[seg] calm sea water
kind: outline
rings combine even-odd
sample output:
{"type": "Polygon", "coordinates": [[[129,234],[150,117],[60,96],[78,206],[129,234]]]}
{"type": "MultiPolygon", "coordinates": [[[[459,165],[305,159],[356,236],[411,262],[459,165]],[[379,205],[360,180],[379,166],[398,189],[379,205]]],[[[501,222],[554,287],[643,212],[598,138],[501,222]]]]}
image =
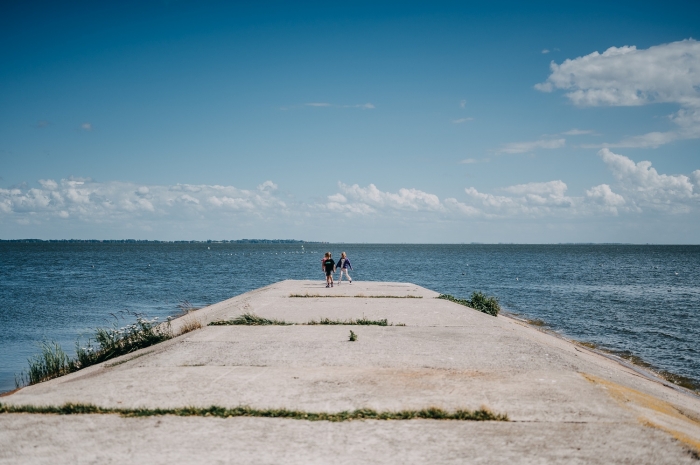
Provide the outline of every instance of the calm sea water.
{"type": "Polygon", "coordinates": [[[178,303],[186,300],[196,307],[210,304],[283,279],[324,279],[319,265],[322,253],[329,249],[336,256],[345,250],[354,265],[353,279],[412,282],[440,292],[466,298],[476,289],[499,298],[505,310],[533,319],[543,319],[553,329],[569,337],[638,356],[656,367],[700,381],[700,246],[568,245],[442,245],[216,244],[0,243],[0,391],[14,389],[14,374],[22,371],[42,340],[57,341],[71,354],[77,338],[91,335],[95,327],[111,326],[115,313],[126,310],[162,318],[178,313],[178,303]]]}

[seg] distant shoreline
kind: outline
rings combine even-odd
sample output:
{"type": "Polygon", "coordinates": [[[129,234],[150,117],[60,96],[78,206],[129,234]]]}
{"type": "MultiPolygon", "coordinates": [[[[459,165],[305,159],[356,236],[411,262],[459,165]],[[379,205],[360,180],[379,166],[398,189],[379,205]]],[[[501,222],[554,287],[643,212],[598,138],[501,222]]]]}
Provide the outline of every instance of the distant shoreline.
{"type": "Polygon", "coordinates": [[[177,244],[204,243],[226,243],[249,244],[322,244],[327,242],[320,242],[286,239],[250,239],[228,240],[174,240],[170,241],[164,240],[149,240],[127,239],[106,239],[102,240],[96,239],[50,239],[46,240],[38,239],[0,239],[0,242],[11,243],[173,243],[177,244]]]}
{"type": "Polygon", "coordinates": [[[0,243],[119,243],[132,244],[136,243],[143,244],[259,244],[342,244],[365,245],[463,245],[538,246],[589,246],[593,245],[602,246],[699,246],[700,244],[684,243],[640,243],[618,242],[569,242],[547,243],[524,243],[502,242],[493,243],[479,242],[472,242],[420,243],[394,242],[346,242],[312,241],[289,239],[247,239],[225,240],[157,240],[135,239],[28,239],[0,239],[0,243]]]}

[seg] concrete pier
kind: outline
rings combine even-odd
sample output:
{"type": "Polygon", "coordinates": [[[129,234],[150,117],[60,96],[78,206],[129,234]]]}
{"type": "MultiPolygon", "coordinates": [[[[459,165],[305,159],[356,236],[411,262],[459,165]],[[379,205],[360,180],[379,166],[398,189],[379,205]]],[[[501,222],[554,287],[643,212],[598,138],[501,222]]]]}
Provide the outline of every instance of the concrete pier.
{"type": "MultiPolygon", "coordinates": [[[[508,415],[510,422],[415,420],[390,421],[360,420],[336,423],[274,418],[219,418],[166,416],[130,419],[116,415],[82,415],[0,414],[0,463],[295,463],[650,463],[700,463],[700,398],[637,368],[624,365],[584,347],[505,316],[493,317],[437,297],[437,293],[409,283],[354,282],[329,289],[320,281],[282,281],[191,313],[204,327],[152,347],[1,397],[0,402],[11,405],[59,405],[69,402],[117,408],[226,407],[283,408],[316,412],[334,412],[364,408],[383,411],[438,407],[448,410],[485,408],[508,415]],[[285,326],[205,326],[212,321],[228,320],[245,313],[297,323],[285,326]],[[304,325],[310,320],[363,318],[388,320],[393,326],[304,325]],[[347,341],[350,329],[359,336],[355,342],[347,341]]],[[[177,334],[185,318],[173,321],[173,331],[177,334]]]]}

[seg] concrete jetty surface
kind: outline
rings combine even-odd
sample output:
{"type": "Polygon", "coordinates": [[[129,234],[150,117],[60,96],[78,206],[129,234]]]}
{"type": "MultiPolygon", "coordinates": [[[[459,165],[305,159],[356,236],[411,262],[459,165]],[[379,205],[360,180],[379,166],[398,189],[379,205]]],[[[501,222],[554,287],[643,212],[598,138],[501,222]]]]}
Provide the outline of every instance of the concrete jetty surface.
{"type": "MultiPolygon", "coordinates": [[[[383,411],[438,407],[448,410],[485,408],[508,415],[510,421],[364,420],[337,422],[245,417],[227,418],[160,416],[130,418],[112,414],[70,415],[0,414],[0,463],[418,463],[621,463],[660,464],[700,463],[700,398],[636,368],[624,365],[586,348],[504,316],[493,317],[436,297],[437,293],[409,283],[354,282],[329,289],[320,281],[285,281],[247,293],[191,313],[204,327],[157,345],[2,397],[0,402],[11,405],[60,405],[68,402],[118,408],[208,406],[294,409],[313,412],[335,412],[364,408],[383,411]],[[284,326],[205,326],[212,321],[232,319],[246,312],[299,324],[284,326]],[[311,326],[302,324],[317,319],[361,319],[386,319],[395,326],[311,326]],[[358,335],[357,341],[348,342],[350,329],[358,335]]],[[[172,322],[176,335],[185,318],[172,322]]]]}

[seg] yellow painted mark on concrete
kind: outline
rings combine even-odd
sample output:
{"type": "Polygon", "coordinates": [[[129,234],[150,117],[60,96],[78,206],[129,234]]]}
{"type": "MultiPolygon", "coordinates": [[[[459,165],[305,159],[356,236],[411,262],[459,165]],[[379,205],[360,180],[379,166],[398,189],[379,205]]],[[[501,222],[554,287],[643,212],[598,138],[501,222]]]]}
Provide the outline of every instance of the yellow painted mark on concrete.
{"type": "Polygon", "coordinates": [[[610,396],[622,406],[636,413],[640,422],[645,425],[657,428],[670,434],[676,439],[700,453],[700,422],[688,417],[680,412],[676,407],[669,403],[650,395],[590,374],[581,373],[584,378],[593,383],[604,387],[610,396]]]}

